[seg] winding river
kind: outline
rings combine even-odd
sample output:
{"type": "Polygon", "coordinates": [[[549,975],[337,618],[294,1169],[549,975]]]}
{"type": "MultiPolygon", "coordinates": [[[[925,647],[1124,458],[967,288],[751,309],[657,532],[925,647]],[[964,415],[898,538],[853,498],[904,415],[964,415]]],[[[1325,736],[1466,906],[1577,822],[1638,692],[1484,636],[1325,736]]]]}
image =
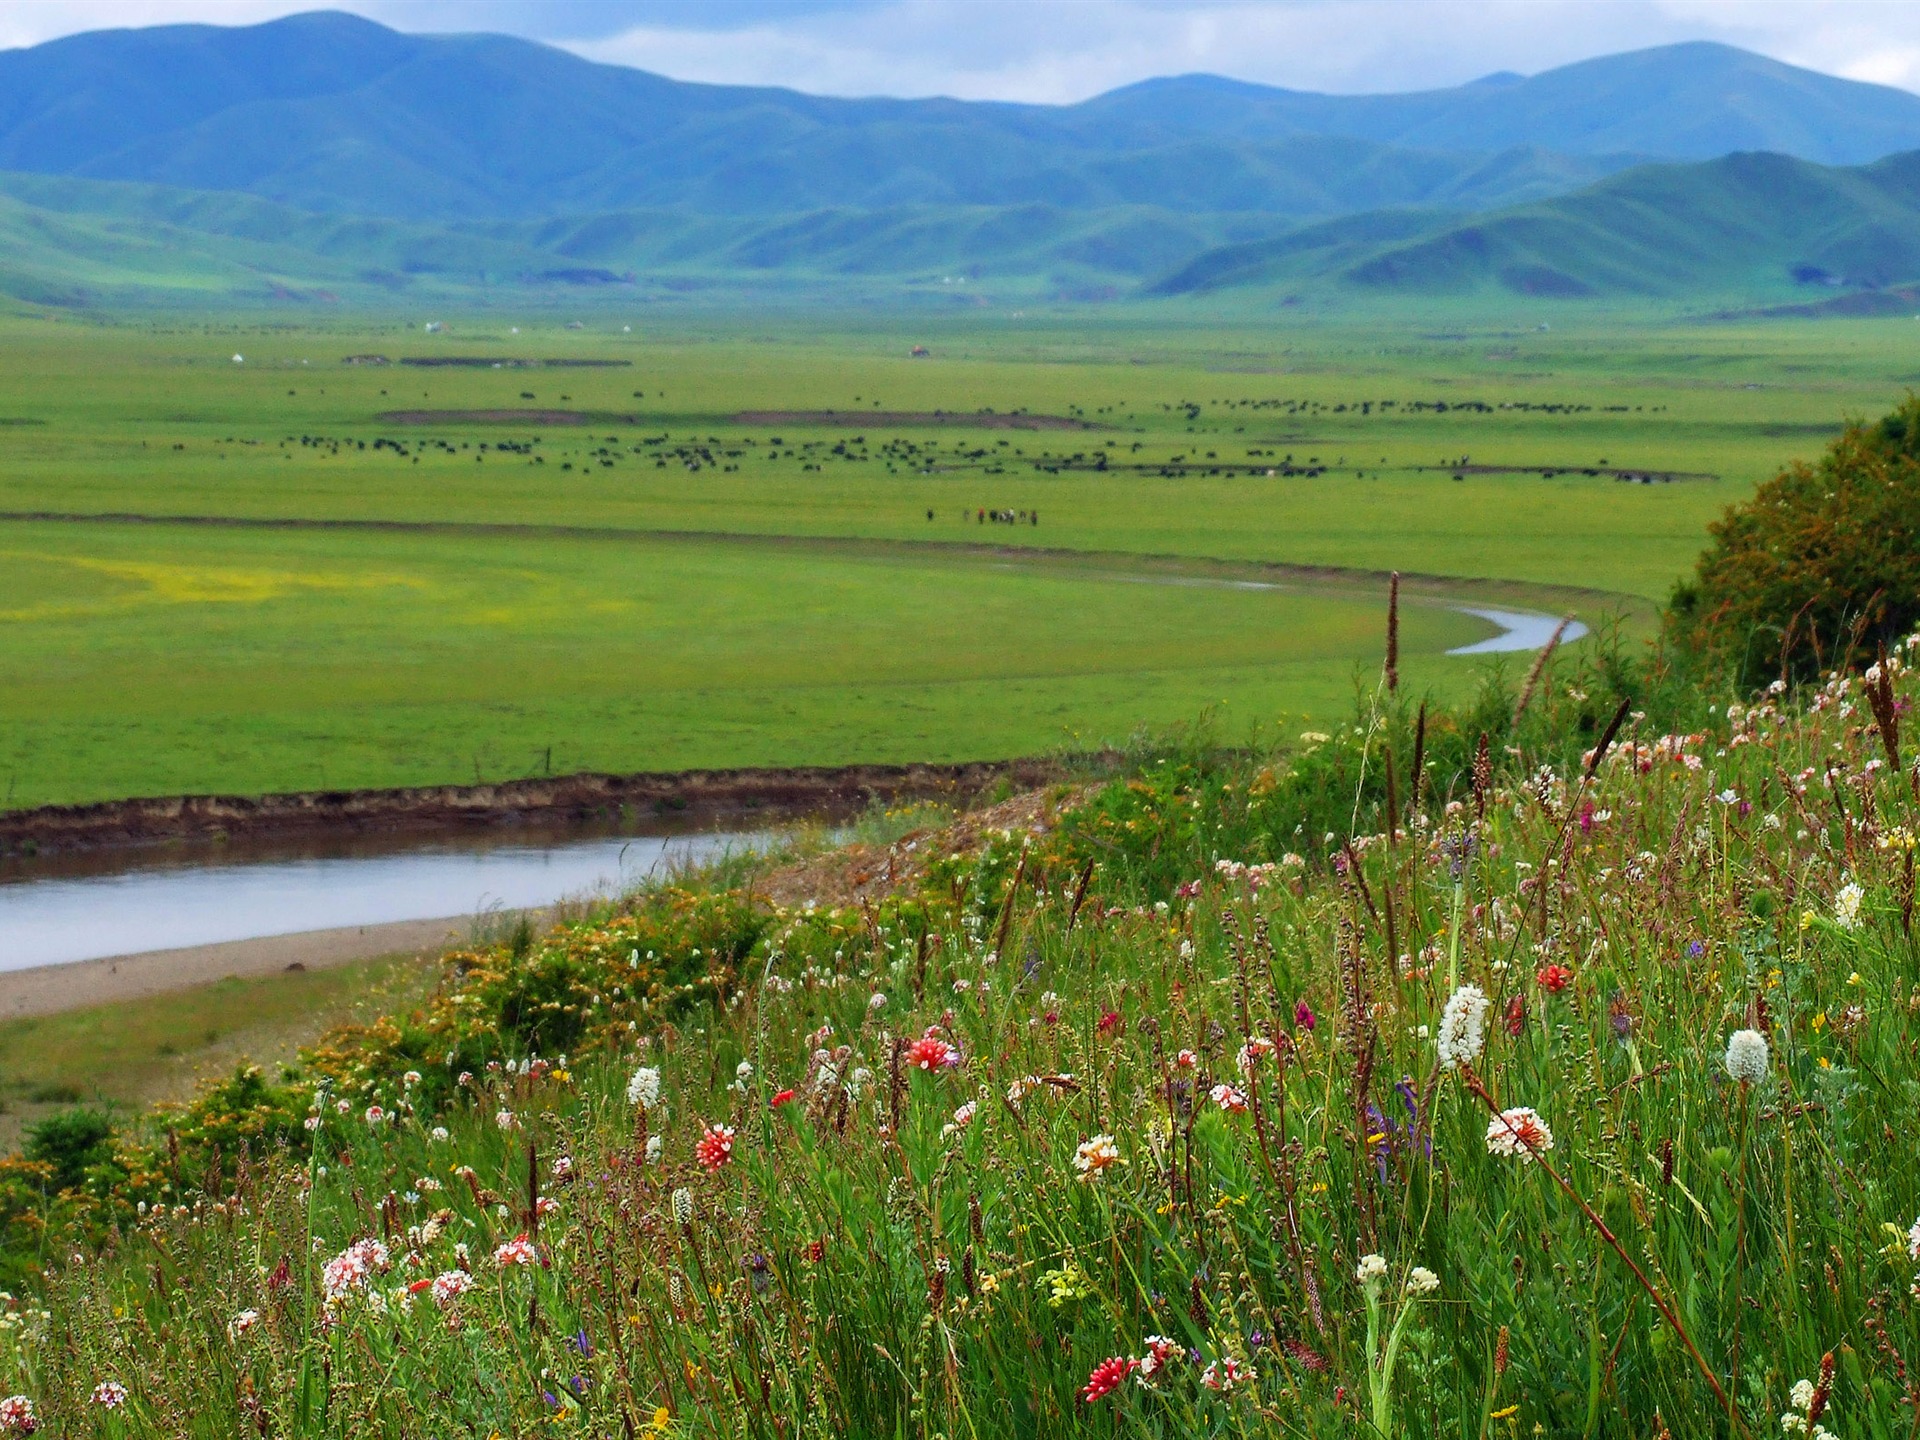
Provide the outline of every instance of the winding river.
{"type": "MultiPolygon", "coordinates": [[[[423,842],[416,837],[214,849],[187,847],[148,852],[129,863],[126,855],[8,862],[0,868],[0,974],[165,952],[358,929],[367,935],[360,949],[371,955],[393,948],[397,923],[444,920],[448,930],[465,930],[476,916],[549,906],[568,897],[619,891],[673,865],[764,842],[761,832],[594,834],[522,825],[423,842]]],[[[1499,627],[1498,633],[1446,653],[1469,656],[1537,650],[1550,640],[1561,618],[1540,612],[1450,603],[1449,607],[1499,627]]],[[[1281,590],[1296,588],[1259,581],[1193,577],[1156,577],[1147,583],[1281,590]]],[[[1563,639],[1570,642],[1588,633],[1586,625],[1569,620],[1563,639]]]]}

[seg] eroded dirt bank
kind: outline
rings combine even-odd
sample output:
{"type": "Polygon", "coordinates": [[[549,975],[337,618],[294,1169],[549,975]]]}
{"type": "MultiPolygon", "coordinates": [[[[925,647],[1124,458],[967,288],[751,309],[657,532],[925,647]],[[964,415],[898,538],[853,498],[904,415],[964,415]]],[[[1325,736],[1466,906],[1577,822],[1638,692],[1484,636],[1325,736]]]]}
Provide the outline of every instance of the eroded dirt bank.
{"type": "Polygon", "coordinates": [[[1002,762],[706,770],[618,775],[587,773],[486,784],[306,792],[260,796],[174,796],[0,812],[0,855],[60,853],[195,839],[432,831],[509,822],[519,816],[590,819],[620,816],[698,820],[743,814],[787,815],[846,812],[876,798],[971,796],[1004,779],[1027,789],[1054,779],[1061,767],[1045,759],[1002,762]]]}

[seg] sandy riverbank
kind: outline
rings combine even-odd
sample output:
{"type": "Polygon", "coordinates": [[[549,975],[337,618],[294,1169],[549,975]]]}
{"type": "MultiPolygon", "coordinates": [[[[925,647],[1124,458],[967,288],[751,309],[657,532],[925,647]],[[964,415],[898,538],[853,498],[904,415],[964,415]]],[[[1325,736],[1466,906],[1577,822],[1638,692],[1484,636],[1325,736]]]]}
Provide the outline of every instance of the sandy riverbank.
{"type": "Polygon", "coordinates": [[[316,970],[389,955],[426,955],[446,950],[467,936],[469,917],[444,917],[375,925],[342,927],[0,972],[0,1018],[34,1016],[124,1001],[216,982],[229,977],[252,977],[284,972],[294,967],[316,970]]]}

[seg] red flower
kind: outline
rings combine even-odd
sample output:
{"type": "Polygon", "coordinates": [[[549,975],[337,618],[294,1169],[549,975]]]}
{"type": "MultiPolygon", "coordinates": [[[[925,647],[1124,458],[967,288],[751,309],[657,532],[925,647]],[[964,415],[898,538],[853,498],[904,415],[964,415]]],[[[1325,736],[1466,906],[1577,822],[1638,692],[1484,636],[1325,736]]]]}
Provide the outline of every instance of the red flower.
{"type": "Polygon", "coordinates": [[[1565,990],[1574,978],[1573,972],[1568,968],[1556,963],[1547,963],[1536,972],[1536,980],[1544,988],[1553,993],[1559,993],[1565,990]]]}
{"type": "Polygon", "coordinates": [[[1510,1036],[1519,1036],[1524,1029],[1526,1018],[1526,1006],[1524,997],[1516,994],[1509,1000],[1505,1013],[1505,1029],[1510,1036]]]}
{"type": "Polygon", "coordinates": [[[1080,1393],[1083,1400],[1091,1403],[1100,1400],[1119,1387],[1139,1365],[1140,1361],[1125,1357],[1111,1357],[1095,1367],[1080,1393]]]}
{"type": "Polygon", "coordinates": [[[792,1101],[796,1095],[796,1091],[791,1088],[780,1090],[769,1099],[769,1106],[776,1109],[792,1101]]]}
{"type": "Polygon", "coordinates": [[[730,1160],[734,1142],[734,1129],[724,1125],[703,1126],[703,1133],[695,1147],[695,1155],[698,1162],[710,1172],[717,1172],[730,1160]]]}
{"type": "Polygon", "coordinates": [[[817,1239],[808,1243],[804,1249],[804,1253],[808,1261],[815,1264],[820,1263],[824,1256],[825,1242],[817,1239]]]}
{"type": "Polygon", "coordinates": [[[1098,1034],[1109,1035],[1119,1032],[1123,1026],[1122,1016],[1116,1011],[1110,1009],[1104,1012],[1097,1023],[1098,1034]]]}
{"type": "Polygon", "coordinates": [[[909,1065],[924,1071],[931,1071],[958,1066],[960,1059],[959,1053],[956,1048],[930,1031],[907,1048],[906,1057],[909,1065]]]}

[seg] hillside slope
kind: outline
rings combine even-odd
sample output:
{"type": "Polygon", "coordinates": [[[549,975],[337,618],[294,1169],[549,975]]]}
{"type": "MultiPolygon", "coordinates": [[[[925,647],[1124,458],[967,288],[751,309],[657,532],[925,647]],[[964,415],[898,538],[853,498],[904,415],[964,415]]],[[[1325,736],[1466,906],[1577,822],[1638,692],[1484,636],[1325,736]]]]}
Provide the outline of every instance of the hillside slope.
{"type": "Polygon", "coordinates": [[[1553,297],[1622,296],[1675,297],[1814,289],[1876,290],[1920,277],[1920,151],[1859,167],[1832,169],[1774,154],[1739,154],[1698,165],[1653,165],[1634,170],[1573,194],[1472,218],[1413,214],[1348,217],[1282,237],[1225,247],[1202,254],[1150,287],[1151,294],[1180,295],[1238,287],[1324,282],[1368,293],[1450,294],[1490,289],[1553,297]]]}

